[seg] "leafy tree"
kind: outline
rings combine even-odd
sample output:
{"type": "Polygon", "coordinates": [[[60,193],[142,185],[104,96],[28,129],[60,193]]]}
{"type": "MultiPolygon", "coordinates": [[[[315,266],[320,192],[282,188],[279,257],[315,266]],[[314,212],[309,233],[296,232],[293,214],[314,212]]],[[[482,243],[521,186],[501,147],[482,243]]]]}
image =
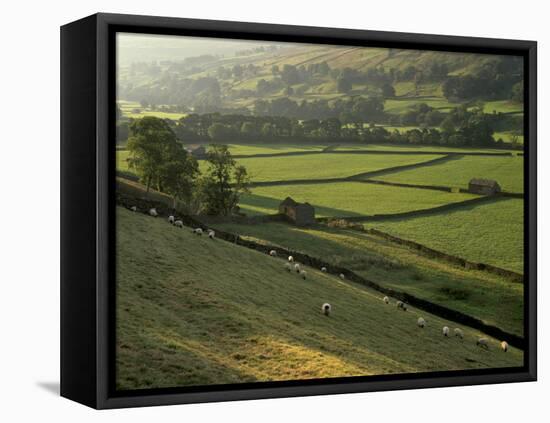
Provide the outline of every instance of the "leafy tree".
{"type": "Polygon", "coordinates": [[[173,196],[173,206],[175,209],[177,200],[183,201],[186,206],[190,204],[193,197],[193,192],[196,187],[196,179],[199,173],[198,163],[194,157],[187,153],[180,143],[171,143],[168,147],[166,161],[163,162],[159,170],[161,188],[160,190],[173,196]]]}
{"type": "Polygon", "coordinates": [[[341,76],[337,80],[337,91],[340,93],[349,93],[352,89],[352,84],[349,79],[346,78],[341,76]]]}
{"type": "Polygon", "coordinates": [[[391,97],[395,97],[396,93],[394,88],[392,84],[388,83],[384,83],[381,88],[382,96],[386,98],[391,97]]]}
{"type": "Polygon", "coordinates": [[[208,169],[201,183],[202,194],[206,212],[212,215],[222,215],[227,216],[231,214],[237,205],[242,194],[249,192],[249,185],[250,179],[244,166],[238,166],[232,157],[227,145],[215,144],[209,147],[207,154],[208,169]]]}
{"type": "Polygon", "coordinates": [[[156,186],[158,190],[173,195],[174,205],[178,199],[188,202],[192,195],[194,184],[199,171],[197,161],[186,152],[178,141],[169,124],[164,120],[154,117],[144,117],[131,123],[128,143],[129,157],[128,162],[130,167],[136,170],[141,179],[146,185],[147,193],[152,185],[156,186]]]}
{"type": "Polygon", "coordinates": [[[164,120],[154,117],[147,116],[141,119],[134,120],[130,126],[130,137],[127,144],[129,152],[129,156],[128,163],[131,169],[135,169],[141,179],[145,184],[148,193],[153,183],[158,183],[160,176],[160,169],[166,157],[166,152],[170,145],[177,142],[175,134],[164,120]]]}
{"type": "Polygon", "coordinates": [[[524,100],[524,84],[522,79],[521,81],[520,81],[513,85],[512,90],[511,98],[516,101],[519,102],[523,102],[524,100]]]}

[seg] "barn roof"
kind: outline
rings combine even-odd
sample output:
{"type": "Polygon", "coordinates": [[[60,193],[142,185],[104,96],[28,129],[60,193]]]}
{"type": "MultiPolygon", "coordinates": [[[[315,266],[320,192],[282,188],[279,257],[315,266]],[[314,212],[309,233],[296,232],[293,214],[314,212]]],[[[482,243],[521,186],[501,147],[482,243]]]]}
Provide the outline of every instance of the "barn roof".
{"type": "Polygon", "coordinates": [[[280,204],[280,205],[285,206],[296,206],[298,203],[290,197],[286,197],[280,204]]]}
{"type": "Polygon", "coordinates": [[[490,179],[474,178],[472,179],[471,179],[469,183],[473,185],[484,186],[491,187],[491,188],[499,186],[499,185],[497,181],[490,179]]]}

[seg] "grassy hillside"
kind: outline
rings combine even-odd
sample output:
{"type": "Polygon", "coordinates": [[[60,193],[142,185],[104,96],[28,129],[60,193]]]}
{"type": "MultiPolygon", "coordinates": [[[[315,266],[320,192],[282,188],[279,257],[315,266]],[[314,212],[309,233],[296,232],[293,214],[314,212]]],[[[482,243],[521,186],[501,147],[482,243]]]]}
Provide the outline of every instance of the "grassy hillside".
{"type": "MultiPolygon", "coordinates": [[[[279,223],[271,223],[259,225],[233,224],[217,225],[222,229],[238,234],[243,237],[303,252],[316,257],[321,257],[330,263],[348,268],[360,275],[384,286],[411,294],[479,318],[489,324],[495,325],[521,336],[523,332],[523,285],[485,272],[469,270],[423,256],[416,251],[375,236],[351,230],[333,229],[321,226],[307,229],[279,223]]],[[[507,255],[517,255],[516,249],[510,248],[510,244],[493,241],[493,249],[488,248],[485,256],[479,247],[473,260],[488,260],[496,254],[507,255]]],[[[459,249],[462,240],[467,232],[457,233],[456,224],[453,232],[457,240],[446,237],[447,245],[436,244],[444,251],[459,249]]],[[[429,221],[424,225],[419,227],[418,231],[423,233],[422,241],[414,238],[409,238],[433,246],[429,241],[437,238],[436,232],[430,230],[429,221]]],[[[442,238],[446,236],[444,230],[437,226],[442,238]]],[[[373,226],[380,228],[377,221],[373,226]]]]}
{"type": "Polygon", "coordinates": [[[283,270],[282,260],[221,241],[193,235],[189,229],[176,229],[160,218],[154,218],[117,208],[117,366],[116,381],[118,389],[130,389],[344,376],[517,366],[522,365],[522,352],[512,348],[507,354],[498,350],[493,338],[488,352],[474,345],[479,333],[465,328],[466,339],[444,338],[440,331],[444,324],[454,327],[451,323],[414,309],[404,312],[382,302],[380,294],[311,269],[305,281],[283,270]],[[320,307],[326,300],[332,304],[334,312],[329,318],[320,314],[320,307]],[[419,314],[426,318],[428,325],[423,331],[414,324],[419,314]]]}

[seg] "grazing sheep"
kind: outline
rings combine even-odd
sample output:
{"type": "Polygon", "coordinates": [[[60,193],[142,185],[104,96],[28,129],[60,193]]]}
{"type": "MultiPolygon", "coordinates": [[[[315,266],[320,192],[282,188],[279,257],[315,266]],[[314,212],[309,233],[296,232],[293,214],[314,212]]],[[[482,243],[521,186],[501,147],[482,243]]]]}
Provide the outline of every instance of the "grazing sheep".
{"type": "Polygon", "coordinates": [[[293,256],[289,256],[288,259],[289,262],[294,262],[294,260],[293,256]]]}
{"type": "Polygon", "coordinates": [[[151,208],[149,211],[149,215],[153,217],[157,217],[158,216],[158,212],[157,212],[156,208],[151,208]]]}
{"type": "Polygon", "coordinates": [[[426,324],[426,322],[424,318],[420,317],[419,317],[417,321],[417,325],[421,328],[424,328],[426,324]]]}
{"type": "Polygon", "coordinates": [[[487,349],[489,349],[489,345],[488,344],[489,342],[487,338],[483,337],[481,338],[479,338],[476,343],[477,346],[483,347],[487,349]]]}
{"type": "Polygon", "coordinates": [[[340,279],[344,280],[345,279],[345,275],[342,273],[341,272],[339,276],[340,278],[340,279]]]}
{"type": "Polygon", "coordinates": [[[175,222],[175,217],[172,215],[171,214],[168,218],[168,222],[171,224],[174,224],[175,222]]]}
{"type": "Polygon", "coordinates": [[[277,252],[274,250],[270,250],[269,253],[270,256],[275,257],[277,256],[277,252]]]}
{"type": "Polygon", "coordinates": [[[307,272],[305,270],[301,270],[300,272],[300,276],[305,280],[307,276],[307,272]]]}
{"type": "Polygon", "coordinates": [[[405,303],[401,301],[399,301],[396,303],[396,307],[404,311],[407,311],[407,308],[405,303]]]}
{"type": "Polygon", "coordinates": [[[449,334],[449,327],[445,326],[442,328],[442,332],[443,336],[447,337],[449,334]]]}
{"type": "Polygon", "coordinates": [[[321,270],[323,273],[327,273],[327,268],[326,267],[322,267],[321,270]]]}
{"type": "Polygon", "coordinates": [[[297,262],[294,266],[294,270],[298,273],[300,273],[300,271],[301,269],[299,264],[297,262]]]}
{"type": "Polygon", "coordinates": [[[137,211],[137,207],[136,206],[132,206],[131,208],[130,206],[130,210],[133,212],[136,212],[137,211]]]}
{"type": "Polygon", "coordinates": [[[324,303],[321,309],[325,316],[329,316],[331,312],[331,308],[332,308],[330,304],[328,303],[324,303]]]}
{"type": "Polygon", "coordinates": [[[193,230],[193,234],[194,233],[199,236],[202,236],[203,232],[204,231],[200,228],[196,228],[193,230]]]}
{"type": "Polygon", "coordinates": [[[286,264],[285,262],[285,266],[284,266],[287,271],[290,272],[292,271],[292,266],[291,264],[287,262],[286,264]]]}
{"type": "Polygon", "coordinates": [[[208,231],[208,236],[210,239],[214,239],[215,237],[215,231],[211,230],[208,231]]]}
{"type": "Polygon", "coordinates": [[[390,300],[389,301],[389,297],[385,296],[383,299],[383,300],[385,304],[389,304],[390,300]]]}
{"type": "Polygon", "coordinates": [[[507,352],[508,348],[508,343],[506,341],[502,341],[500,344],[500,348],[501,348],[503,352],[507,352]]]}
{"type": "Polygon", "coordinates": [[[180,220],[178,220],[174,222],[174,226],[179,228],[183,228],[183,226],[184,226],[182,221],[180,220]]]}
{"type": "Polygon", "coordinates": [[[464,338],[464,334],[462,330],[459,328],[455,328],[454,331],[455,337],[460,337],[462,339],[464,338]]]}

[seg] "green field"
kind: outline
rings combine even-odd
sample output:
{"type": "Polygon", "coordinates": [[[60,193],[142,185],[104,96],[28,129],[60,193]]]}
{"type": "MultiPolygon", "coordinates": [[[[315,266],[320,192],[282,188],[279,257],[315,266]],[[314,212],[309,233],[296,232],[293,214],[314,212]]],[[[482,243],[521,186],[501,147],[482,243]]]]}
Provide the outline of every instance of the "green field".
{"type": "Polygon", "coordinates": [[[232,155],[245,155],[268,154],[274,154],[305,151],[321,151],[326,146],[320,145],[310,145],[288,144],[284,144],[229,144],[228,146],[232,155]]]}
{"type": "Polygon", "coordinates": [[[159,111],[155,111],[148,108],[144,108],[140,103],[130,101],[118,100],[117,103],[121,111],[123,116],[129,118],[141,118],[145,116],[152,116],[157,117],[163,119],[167,119],[178,120],[182,117],[186,116],[186,113],[178,113],[159,111]]]}
{"type": "Polygon", "coordinates": [[[495,112],[500,113],[519,113],[523,112],[523,104],[521,103],[509,100],[500,100],[498,101],[489,101],[484,103],[483,107],[483,111],[490,114],[495,112]]]}
{"type": "Polygon", "coordinates": [[[453,187],[468,188],[468,182],[473,178],[495,179],[501,186],[504,191],[515,192],[523,192],[524,181],[523,176],[524,159],[520,156],[497,157],[465,156],[458,159],[388,174],[373,178],[385,181],[421,185],[437,185],[453,187]]]}
{"type": "Polygon", "coordinates": [[[524,253],[523,223],[524,219],[523,211],[524,203],[521,199],[506,199],[501,201],[466,208],[439,215],[417,217],[400,220],[398,219],[368,223],[364,226],[375,228],[406,239],[412,240],[436,249],[476,262],[484,262],[518,272],[523,273],[524,253]]]}
{"type": "MultiPolygon", "coordinates": [[[[247,158],[238,159],[238,163],[245,166],[253,181],[302,180],[317,178],[339,178],[379,170],[390,167],[420,163],[440,157],[436,155],[388,155],[378,154],[374,155],[356,154],[338,154],[324,153],[316,155],[306,155],[279,157],[247,158]]],[[[201,168],[207,165],[202,161],[201,168]]]]}
{"type": "Polygon", "coordinates": [[[479,332],[465,328],[465,340],[440,335],[442,325],[456,326],[452,323],[412,308],[406,312],[398,311],[394,305],[385,305],[378,293],[309,268],[307,281],[283,270],[282,260],[222,241],[194,236],[189,229],[176,229],[160,218],[156,219],[117,208],[117,288],[116,385],[118,389],[135,389],[345,376],[522,366],[522,352],[513,348],[506,354],[497,349],[497,340],[491,339],[489,351],[475,346],[479,332]],[[330,302],[334,313],[328,318],[319,313],[323,302],[330,302]],[[421,315],[427,320],[427,327],[419,330],[415,320],[421,315]]]}
{"type": "Polygon", "coordinates": [[[447,153],[470,153],[474,152],[478,153],[482,152],[487,153],[505,154],[509,151],[496,149],[470,148],[466,147],[462,148],[458,147],[444,146],[416,145],[406,146],[408,145],[382,144],[337,144],[337,150],[366,150],[381,151],[404,152],[417,152],[420,154],[427,152],[438,152],[442,154],[447,153]]]}
{"type": "Polygon", "coordinates": [[[252,240],[306,253],[313,256],[320,257],[332,264],[345,267],[383,286],[407,293],[451,308],[479,318],[483,321],[519,335],[523,335],[523,284],[510,281],[498,276],[479,271],[467,270],[420,254],[416,251],[376,236],[352,230],[334,229],[322,226],[311,228],[298,228],[280,223],[269,223],[260,225],[232,224],[216,224],[219,228],[252,240]]]}
{"type": "Polygon", "coordinates": [[[251,214],[270,214],[277,213],[279,203],[288,196],[299,202],[308,202],[316,208],[316,217],[337,216],[351,216],[398,213],[422,209],[426,209],[475,198],[475,195],[468,194],[377,185],[358,182],[343,182],[339,183],[303,184],[282,185],[265,187],[254,187],[251,194],[244,197],[239,204],[244,211],[251,214]]]}
{"type": "Polygon", "coordinates": [[[511,131],[505,131],[503,132],[495,132],[493,136],[495,140],[501,139],[505,142],[509,143],[513,141],[514,136],[517,136],[517,141],[520,145],[524,143],[524,135],[522,134],[516,134],[515,132],[511,131]]]}
{"type": "Polygon", "coordinates": [[[443,97],[402,97],[404,98],[386,99],[384,108],[386,112],[394,114],[402,114],[419,104],[425,104],[442,112],[448,111],[451,109],[460,105],[459,103],[454,103],[450,102],[443,97]]]}
{"type": "Polygon", "coordinates": [[[129,156],[129,151],[127,150],[117,150],[116,153],[116,169],[122,171],[126,171],[130,170],[128,165],[127,160],[129,156]]]}

